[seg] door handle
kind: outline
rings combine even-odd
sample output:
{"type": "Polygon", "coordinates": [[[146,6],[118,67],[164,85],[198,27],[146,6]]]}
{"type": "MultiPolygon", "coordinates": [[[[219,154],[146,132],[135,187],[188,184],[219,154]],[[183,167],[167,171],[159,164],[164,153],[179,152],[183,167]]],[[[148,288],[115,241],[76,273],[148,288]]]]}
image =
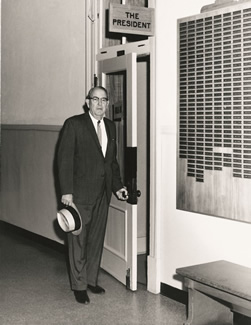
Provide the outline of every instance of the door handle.
{"type": "Polygon", "coordinates": [[[137,189],[137,148],[135,147],[126,147],[125,156],[125,185],[127,189],[128,193],[128,196],[127,203],[134,205],[136,205],[138,201],[138,197],[140,197],[142,192],[137,189]]]}
{"type": "MultiPolygon", "coordinates": [[[[141,191],[139,190],[136,191],[136,196],[139,197],[141,196],[141,191]]],[[[124,191],[122,194],[123,198],[126,198],[126,194],[124,191]]],[[[128,195],[129,197],[129,194],[128,195]]]]}
{"type": "Polygon", "coordinates": [[[137,185],[136,180],[137,179],[133,178],[127,184],[128,198],[127,203],[134,205],[138,203],[138,197],[142,196],[141,195],[141,191],[139,190],[137,190],[137,185]]]}

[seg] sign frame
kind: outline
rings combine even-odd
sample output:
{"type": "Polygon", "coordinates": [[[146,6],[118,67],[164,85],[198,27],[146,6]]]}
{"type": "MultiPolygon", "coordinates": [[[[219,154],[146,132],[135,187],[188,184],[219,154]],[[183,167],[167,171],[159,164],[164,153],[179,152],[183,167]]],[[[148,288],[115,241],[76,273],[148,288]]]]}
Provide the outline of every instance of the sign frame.
{"type": "Polygon", "coordinates": [[[110,3],[109,12],[109,31],[112,32],[126,34],[131,34],[149,36],[154,36],[155,32],[155,8],[138,7],[129,5],[122,5],[118,4],[110,3]]]}

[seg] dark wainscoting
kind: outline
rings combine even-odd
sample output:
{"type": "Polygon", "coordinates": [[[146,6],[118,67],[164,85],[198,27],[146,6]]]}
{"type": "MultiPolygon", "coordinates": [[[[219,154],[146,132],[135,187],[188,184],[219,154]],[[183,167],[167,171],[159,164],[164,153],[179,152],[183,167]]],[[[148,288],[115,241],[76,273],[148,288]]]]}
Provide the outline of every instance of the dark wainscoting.
{"type": "Polygon", "coordinates": [[[56,153],[60,132],[61,126],[41,125],[1,125],[1,199],[2,199],[0,219],[9,223],[37,234],[62,243],[64,242],[64,237],[56,221],[56,213],[60,205],[60,196],[57,175],[56,153]]]}

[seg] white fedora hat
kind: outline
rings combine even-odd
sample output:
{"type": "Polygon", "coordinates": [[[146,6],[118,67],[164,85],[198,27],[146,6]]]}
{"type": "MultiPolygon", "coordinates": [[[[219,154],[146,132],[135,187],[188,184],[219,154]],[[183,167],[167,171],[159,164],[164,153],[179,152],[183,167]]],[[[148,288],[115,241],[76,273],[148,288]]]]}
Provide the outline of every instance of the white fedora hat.
{"type": "Polygon", "coordinates": [[[57,213],[57,218],[59,225],[63,231],[68,232],[72,232],[73,235],[78,235],[81,233],[82,229],[82,220],[79,212],[77,208],[73,202],[72,206],[67,206],[59,211],[57,213]]]}

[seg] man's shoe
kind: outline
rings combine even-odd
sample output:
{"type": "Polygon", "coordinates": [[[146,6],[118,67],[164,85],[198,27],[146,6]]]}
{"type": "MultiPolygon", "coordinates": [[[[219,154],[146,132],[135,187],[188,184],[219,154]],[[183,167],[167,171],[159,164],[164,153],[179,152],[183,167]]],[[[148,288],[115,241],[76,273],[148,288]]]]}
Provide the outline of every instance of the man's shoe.
{"type": "Polygon", "coordinates": [[[88,304],[90,303],[90,299],[89,298],[86,290],[79,291],[75,290],[74,293],[76,301],[83,304],[88,304]]]}
{"type": "Polygon", "coordinates": [[[88,285],[88,287],[92,293],[97,294],[103,294],[105,293],[105,289],[104,289],[101,287],[97,285],[96,286],[88,285]]]}

